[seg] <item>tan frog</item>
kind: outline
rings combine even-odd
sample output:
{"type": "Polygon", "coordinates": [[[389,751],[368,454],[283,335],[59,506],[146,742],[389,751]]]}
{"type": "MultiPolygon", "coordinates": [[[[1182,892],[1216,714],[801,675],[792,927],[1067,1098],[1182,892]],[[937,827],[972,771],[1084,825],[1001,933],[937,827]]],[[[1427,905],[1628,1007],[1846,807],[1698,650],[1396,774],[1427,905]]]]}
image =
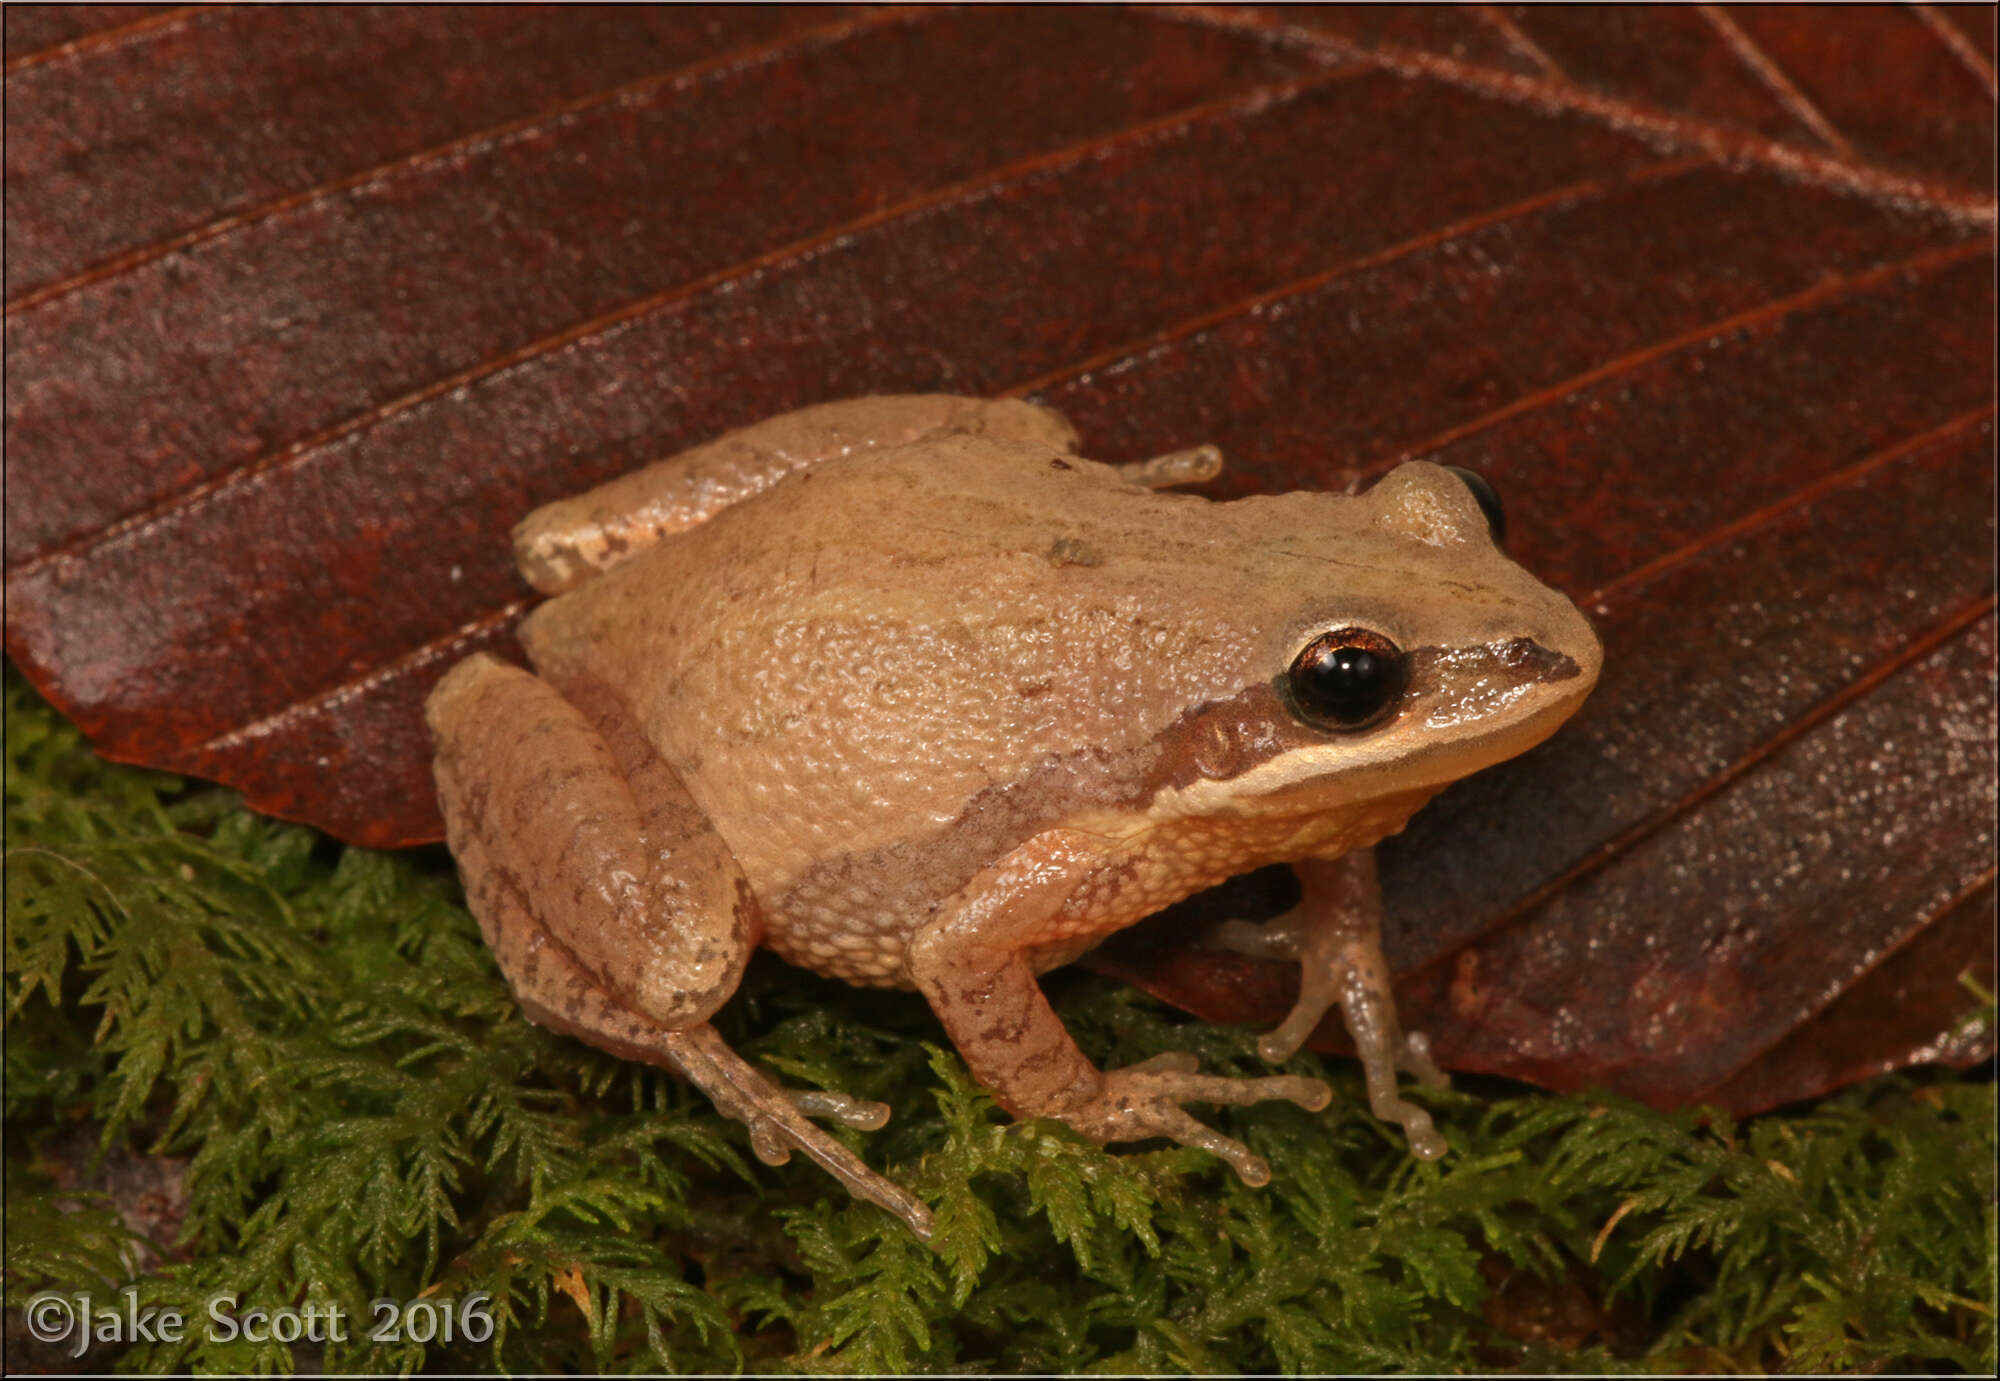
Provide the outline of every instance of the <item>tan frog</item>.
{"type": "Polygon", "coordinates": [[[1302,878],[1302,905],[1266,928],[1225,926],[1224,941],[1302,962],[1301,998],[1260,1052],[1283,1060],[1337,1002],[1362,1054],[1373,1112],[1401,1124],[1420,1157],[1446,1149],[1425,1112],[1396,1096],[1396,1069],[1442,1084],[1421,1037],[1399,1031],[1379,941],[1372,847],[1448,783],[1537,744],[1574,711],[1596,680],[1601,650],[1580,612],[1500,553],[1497,506],[1470,477],[1425,463],[1404,464],[1360,497],[1301,492],[1222,503],[1158,490],[1215,474],[1221,457],[1207,446],[1124,467],[1081,459],[1072,428],[1053,412],[1016,401],[915,396],[863,398],[779,416],[532,514],[514,534],[523,574],[552,598],[521,625],[534,674],[479,654],[441,680],[428,703],[447,833],[488,943],[530,1018],[619,1054],[677,1068],[748,1129],[756,1152],[776,1164],[797,1148],[928,1237],[928,1210],[807,1119],[881,1127],[889,1110],[839,1093],[782,1089],[726,1047],[710,1024],[758,944],[821,974],[924,993],[973,1072],[1016,1117],[1054,1116],[1099,1143],[1165,1137],[1219,1154],[1250,1184],[1269,1180],[1261,1159],[1183,1112],[1182,1102],[1327,1104],[1319,1080],[1204,1076],[1187,1055],[1104,1072],[1076,1048],[1035,978],[1176,899],[1258,865],[1292,861],[1302,878]]]}

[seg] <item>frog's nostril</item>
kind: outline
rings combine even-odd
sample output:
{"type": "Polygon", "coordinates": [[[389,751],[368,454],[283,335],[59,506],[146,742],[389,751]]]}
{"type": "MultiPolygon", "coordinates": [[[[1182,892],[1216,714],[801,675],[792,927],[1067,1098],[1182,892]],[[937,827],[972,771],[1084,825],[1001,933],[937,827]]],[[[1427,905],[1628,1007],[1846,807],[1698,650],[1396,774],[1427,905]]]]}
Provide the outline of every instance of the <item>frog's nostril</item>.
{"type": "Polygon", "coordinates": [[[1522,637],[1495,646],[1496,659],[1500,665],[1529,679],[1555,681],[1571,679],[1580,674],[1580,668],[1571,657],[1551,649],[1529,638],[1522,637]]]}

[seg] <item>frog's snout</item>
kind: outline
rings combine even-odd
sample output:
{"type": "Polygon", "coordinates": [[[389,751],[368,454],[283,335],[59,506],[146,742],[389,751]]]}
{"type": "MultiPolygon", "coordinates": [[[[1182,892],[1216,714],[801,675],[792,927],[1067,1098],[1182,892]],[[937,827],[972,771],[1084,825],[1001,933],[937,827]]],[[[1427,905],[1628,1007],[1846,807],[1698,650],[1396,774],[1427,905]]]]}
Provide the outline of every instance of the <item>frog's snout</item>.
{"type": "Polygon", "coordinates": [[[1559,607],[1553,626],[1537,641],[1541,647],[1566,662],[1570,668],[1568,674],[1558,675],[1553,671],[1542,679],[1551,682],[1559,681],[1576,683],[1566,687],[1579,702],[1595,685],[1602,669],[1603,648],[1597,633],[1586,615],[1574,604],[1558,595],[1554,597],[1559,607]]]}

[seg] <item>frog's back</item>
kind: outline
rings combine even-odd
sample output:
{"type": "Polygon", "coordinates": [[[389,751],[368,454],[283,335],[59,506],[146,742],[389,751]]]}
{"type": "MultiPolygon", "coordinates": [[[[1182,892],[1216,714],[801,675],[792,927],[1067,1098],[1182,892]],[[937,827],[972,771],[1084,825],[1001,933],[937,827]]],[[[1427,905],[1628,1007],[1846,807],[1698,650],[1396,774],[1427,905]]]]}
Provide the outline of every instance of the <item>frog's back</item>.
{"type": "Polygon", "coordinates": [[[1159,737],[1187,708],[1237,693],[1260,618],[1243,604],[1266,596],[1255,579],[1232,577],[1235,530],[1219,504],[1145,490],[1109,468],[1029,444],[960,437],[807,470],[544,607],[522,631],[539,668],[558,683],[580,674],[616,688],[734,851],[767,909],[772,947],[825,972],[886,982],[900,966],[901,938],[983,865],[1052,823],[1133,798],[1156,759],[1159,737]],[[1190,569],[1213,574],[1204,590],[1184,590],[1190,569]]]}

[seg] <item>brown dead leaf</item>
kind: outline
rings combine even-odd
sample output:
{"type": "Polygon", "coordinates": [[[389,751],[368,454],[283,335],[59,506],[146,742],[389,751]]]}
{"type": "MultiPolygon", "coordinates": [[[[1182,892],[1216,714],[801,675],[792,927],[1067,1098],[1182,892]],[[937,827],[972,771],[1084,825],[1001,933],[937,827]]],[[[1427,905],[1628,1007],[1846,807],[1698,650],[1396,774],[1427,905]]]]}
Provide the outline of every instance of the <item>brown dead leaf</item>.
{"type": "Polygon", "coordinates": [[[567,1270],[558,1273],[551,1278],[556,1289],[571,1299],[587,1323],[594,1328],[596,1324],[596,1305],[589,1287],[582,1274],[580,1266],[572,1264],[567,1270]]]}
{"type": "MultiPolygon", "coordinates": [[[[1977,1058],[1992,1034],[1958,1030],[1963,970],[1992,985],[1994,20],[1983,7],[1588,7],[1109,9],[7,8],[7,651],[108,755],[230,782],[260,807],[377,846],[437,837],[420,703],[432,680],[471,649],[502,651],[531,596],[511,570],[504,533],[528,508],[763,415],[865,391],[1025,392],[1066,411],[1105,460],[1215,440],[1233,463],[1213,494],[1358,484],[1417,454],[1481,470],[1507,498],[1515,555],[1594,614],[1608,646],[1604,682],[1575,724],[1538,752],[1452,789],[1385,850],[1384,878],[1406,1012],[1454,1067],[1750,1110],[1917,1058],[1977,1058]]],[[[1100,962],[1211,1016],[1271,1021],[1289,1000],[1281,970],[1180,947],[1186,912],[1127,935],[1100,962]]]]}

